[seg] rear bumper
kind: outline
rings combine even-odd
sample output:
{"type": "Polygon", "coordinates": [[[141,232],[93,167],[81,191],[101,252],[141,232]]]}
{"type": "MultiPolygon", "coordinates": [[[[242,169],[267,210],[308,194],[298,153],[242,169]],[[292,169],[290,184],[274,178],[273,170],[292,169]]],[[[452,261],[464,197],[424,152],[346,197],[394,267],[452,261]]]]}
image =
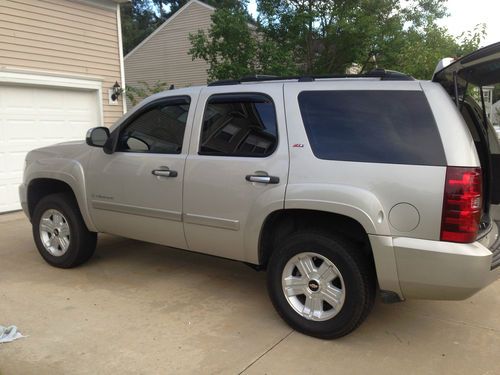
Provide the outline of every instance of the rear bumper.
{"type": "Polygon", "coordinates": [[[500,277],[500,243],[497,238],[498,234],[496,230],[490,236],[496,237],[468,244],[463,244],[399,237],[393,238],[393,247],[401,294],[405,298],[413,298],[451,300],[461,300],[469,297],[500,277]],[[490,250],[482,244],[494,242],[490,250]]]}

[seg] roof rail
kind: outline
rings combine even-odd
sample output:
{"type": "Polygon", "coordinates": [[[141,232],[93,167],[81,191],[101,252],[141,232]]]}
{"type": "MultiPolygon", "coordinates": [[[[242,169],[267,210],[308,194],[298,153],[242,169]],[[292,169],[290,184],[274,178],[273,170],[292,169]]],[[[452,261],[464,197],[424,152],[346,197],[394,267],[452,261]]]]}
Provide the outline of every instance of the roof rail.
{"type": "Polygon", "coordinates": [[[299,82],[312,82],[318,79],[350,78],[379,78],[382,80],[389,80],[400,81],[415,80],[412,76],[395,71],[382,69],[375,69],[367,73],[361,74],[342,74],[320,75],[289,76],[256,75],[244,77],[234,80],[220,80],[209,83],[208,86],[217,86],[234,85],[243,83],[256,82],[278,81],[291,80],[296,80],[299,82]]]}

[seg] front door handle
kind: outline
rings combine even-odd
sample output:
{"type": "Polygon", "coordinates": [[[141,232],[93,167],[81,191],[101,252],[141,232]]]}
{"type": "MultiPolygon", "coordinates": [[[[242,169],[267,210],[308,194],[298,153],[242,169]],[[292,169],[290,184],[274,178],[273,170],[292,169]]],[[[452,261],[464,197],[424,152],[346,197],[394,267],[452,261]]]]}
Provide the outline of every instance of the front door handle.
{"type": "Polygon", "coordinates": [[[268,184],[278,184],[279,182],[279,177],[275,176],[252,175],[247,175],[245,178],[247,181],[252,182],[268,184]]]}
{"type": "Polygon", "coordinates": [[[152,173],[153,175],[163,177],[177,177],[178,174],[177,171],[170,170],[166,169],[156,169],[152,171],[152,173]]]}

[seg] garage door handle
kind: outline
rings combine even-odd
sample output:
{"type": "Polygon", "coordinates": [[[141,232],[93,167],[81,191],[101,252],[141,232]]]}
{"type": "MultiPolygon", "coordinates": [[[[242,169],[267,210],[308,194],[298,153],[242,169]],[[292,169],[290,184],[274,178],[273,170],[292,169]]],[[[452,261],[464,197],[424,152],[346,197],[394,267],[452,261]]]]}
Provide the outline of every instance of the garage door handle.
{"type": "Polygon", "coordinates": [[[247,175],[245,178],[247,181],[252,182],[268,184],[278,184],[279,182],[279,177],[275,176],[271,176],[253,175],[247,175]]]}
{"type": "Polygon", "coordinates": [[[178,174],[177,171],[162,169],[156,169],[152,171],[152,173],[153,175],[163,177],[177,177],[178,174]]]}

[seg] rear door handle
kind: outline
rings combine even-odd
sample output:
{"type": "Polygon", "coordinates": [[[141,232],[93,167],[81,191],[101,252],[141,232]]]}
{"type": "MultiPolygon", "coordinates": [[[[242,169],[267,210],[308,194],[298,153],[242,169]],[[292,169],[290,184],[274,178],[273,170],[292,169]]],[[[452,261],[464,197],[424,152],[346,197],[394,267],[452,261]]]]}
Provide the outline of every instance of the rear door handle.
{"type": "Polygon", "coordinates": [[[152,171],[152,173],[153,175],[163,177],[177,177],[178,174],[177,171],[170,170],[166,169],[156,169],[152,171]]]}
{"type": "Polygon", "coordinates": [[[278,184],[279,182],[279,177],[275,176],[252,175],[247,175],[245,178],[247,181],[252,182],[268,184],[278,184]]]}

